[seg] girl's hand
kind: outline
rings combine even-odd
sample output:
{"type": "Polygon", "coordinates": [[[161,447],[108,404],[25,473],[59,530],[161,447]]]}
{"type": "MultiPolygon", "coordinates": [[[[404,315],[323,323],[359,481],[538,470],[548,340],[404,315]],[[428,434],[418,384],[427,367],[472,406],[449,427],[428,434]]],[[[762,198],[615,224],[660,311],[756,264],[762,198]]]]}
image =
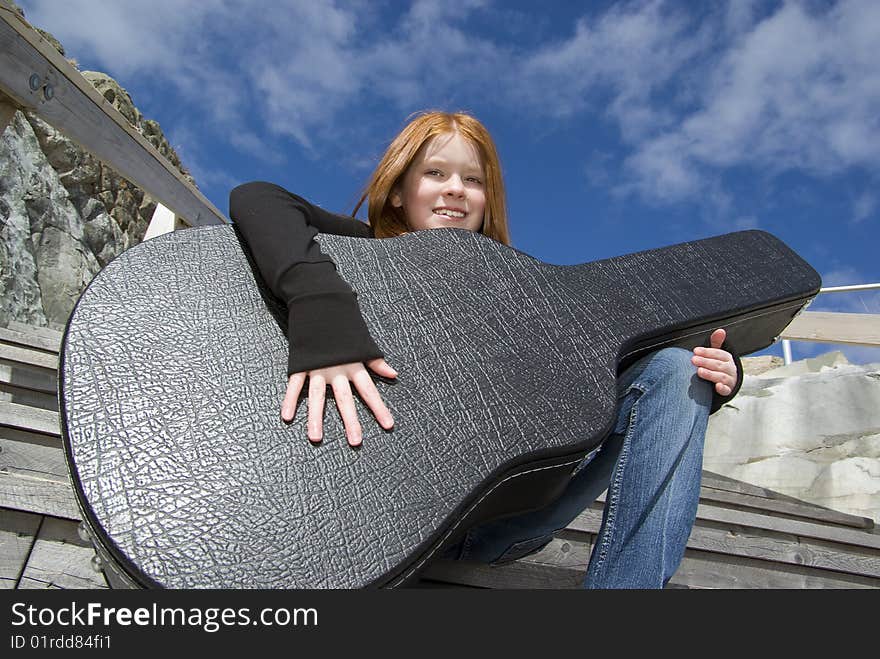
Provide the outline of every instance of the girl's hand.
{"type": "MultiPolygon", "coordinates": [[[[355,362],[290,375],[281,413],[283,420],[289,422],[294,418],[298,398],[307,376],[310,382],[308,397],[308,437],[311,442],[318,443],[323,439],[323,412],[327,385],[331,384],[338,410],[343,421],[348,442],[352,446],[359,446],[362,441],[362,429],[357,415],[350,383],[354,383],[356,389],[362,399],[372,411],[380,425],[388,431],[394,426],[394,419],[382,399],[363,363],[355,362]]],[[[397,372],[380,357],[365,363],[374,373],[387,378],[397,378],[397,372]]]]}
{"type": "Polygon", "coordinates": [[[710,348],[700,347],[694,348],[692,362],[697,368],[697,376],[714,383],[715,391],[722,396],[729,396],[736,386],[738,377],[736,365],[732,355],[721,348],[726,336],[726,330],[717,328],[710,336],[710,348]]]}

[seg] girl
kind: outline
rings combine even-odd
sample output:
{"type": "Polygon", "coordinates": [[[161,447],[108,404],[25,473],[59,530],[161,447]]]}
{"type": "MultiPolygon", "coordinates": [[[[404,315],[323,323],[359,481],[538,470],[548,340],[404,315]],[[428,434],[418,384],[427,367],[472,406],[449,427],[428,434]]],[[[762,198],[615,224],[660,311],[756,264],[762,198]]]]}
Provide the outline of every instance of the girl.
{"type": "MultiPolygon", "coordinates": [[[[487,130],[476,118],[464,113],[425,112],[413,118],[387,148],[351,217],[336,216],[275,185],[256,181],[235,188],[230,194],[230,213],[270,290],[288,304],[290,348],[287,391],[280,410],[283,420],[292,421],[302,388],[308,378],[308,439],[319,443],[323,435],[323,412],[326,389],[330,385],[351,446],[362,443],[362,429],[355,408],[351,384],[383,428],[392,429],[394,422],[368,371],[390,379],[398,375],[385,360],[361,316],[354,293],[313,239],[318,232],[369,238],[393,237],[411,231],[450,227],[476,231],[510,245],[501,172],[497,151],[487,130]],[[367,198],[369,225],[353,218],[367,198]]],[[[734,396],[742,379],[740,362],[722,347],[726,331],[719,329],[712,333],[709,348],[659,350],[639,360],[618,377],[619,416],[612,435],[577,468],[563,496],[543,510],[488,523],[469,531],[461,543],[447,552],[447,557],[496,563],[517,559],[542,547],[608,488],[602,525],[587,573],[586,587],[662,587],[678,568],[694,521],[699,497],[703,441],[709,413],[734,396]]]]}

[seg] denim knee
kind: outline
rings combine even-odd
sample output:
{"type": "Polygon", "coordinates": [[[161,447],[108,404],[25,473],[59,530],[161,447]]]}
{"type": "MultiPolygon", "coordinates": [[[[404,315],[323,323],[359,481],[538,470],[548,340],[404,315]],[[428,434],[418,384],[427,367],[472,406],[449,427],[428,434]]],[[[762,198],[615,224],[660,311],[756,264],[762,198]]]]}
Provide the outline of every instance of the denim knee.
{"type": "Polygon", "coordinates": [[[712,384],[698,376],[696,366],[691,362],[693,354],[690,350],[677,347],[668,347],[655,352],[643,358],[634,367],[639,369],[632,382],[632,386],[643,392],[653,389],[661,389],[668,405],[678,400],[680,407],[697,407],[710,406],[712,401],[712,384]]]}
{"type": "Polygon", "coordinates": [[[691,360],[693,354],[691,351],[678,347],[668,347],[655,352],[652,356],[652,362],[666,377],[675,378],[680,378],[682,381],[687,380],[695,373],[696,369],[691,360]]]}

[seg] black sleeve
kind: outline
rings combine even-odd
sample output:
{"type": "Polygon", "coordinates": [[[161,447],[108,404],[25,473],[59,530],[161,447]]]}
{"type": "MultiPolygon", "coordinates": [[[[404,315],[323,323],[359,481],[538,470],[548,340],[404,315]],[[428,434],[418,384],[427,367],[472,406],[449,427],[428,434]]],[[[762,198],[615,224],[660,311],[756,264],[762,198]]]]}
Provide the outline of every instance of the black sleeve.
{"type": "Polygon", "coordinates": [[[729,351],[733,357],[736,364],[737,372],[737,382],[732,392],[726,396],[719,395],[714,389],[713,384],[713,398],[712,405],[710,409],[710,414],[713,414],[730,401],[736,396],[743,383],[744,372],[741,358],[737,354],[733,352],[729,346],[722,345],[723,349],[729,351]]]}
{"type": "Polygon", "coordinates": [[[264,280],[273,294],[285,302],[288,309],[288,337],[290,345],[288,375],[343,363],[366,361],[383,355],[370,335],[359,309],[355,292],[339,275],[332,260],[322,252],[314,237],[318,232],[357,237],[373,237],[369,225],[352,218],[330,213],[279,186],[264,182],[250,182],[234,188],[230,194],[229,213],[245,242],[264,280]]]}

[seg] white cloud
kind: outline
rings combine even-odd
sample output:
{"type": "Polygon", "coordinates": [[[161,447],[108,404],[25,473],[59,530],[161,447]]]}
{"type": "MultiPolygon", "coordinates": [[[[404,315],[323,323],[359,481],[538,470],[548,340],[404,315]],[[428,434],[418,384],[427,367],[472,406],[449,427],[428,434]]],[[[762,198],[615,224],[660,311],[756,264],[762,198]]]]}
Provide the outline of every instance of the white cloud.
{"type": "Polygon", "coordinates": [[[869,192],[862,192],[854,202],[853,207],[853,221],[857,223],[861,222],[874,214],[877,209],[877,196],[869,192]]]}
{"type": "Polygon", "coordinates": [[[66,0],[60,12],[58,0],[20,0],[28,21],[51,32],[62,42],[69,56],[77,57],[77,53],[88,52],[101,62],[111,63],[118,75],[123,76],[149,70],[156,70],[164,73],[181,67],[180,54],[193,48],[185,44],[193,44],[192,35],[197,34],[210,15],[224,12],[224,0],[205,0],[195,3],[172,0],[153,0],[147,3],[122,0],[115,2],[96,2],[88,0],[66,0]]]}
{"type": "Polygon", "coordinates": [[[823,13],[809,14],[802,4],[789,3],[748,30],[740,32],[724,53],[716,70],[709,76],[699,107],[676,125],[637,145],[627,165],[648,196],[678,198],[696,194],[707,170],[743,165],[754,166],[772,174],[794,169],[820,176],[832,175],[856,166],[880,171],[880,69],[876,65],[876,43],[880,43],[880,3],[848,0],[823,13]]]}
{"type": "MultiPolygon", "coordinates": [[[[567,34],[552,35],[536,47],[504,39],[504,3],[473,0],[441,3],[421,0],[404,9],[367,2],[333,3],[304,0],[276,5],[254,0],[169,0],[101,2],[66,0],[62,23],[56,0],[21,0],[31,21],[54,32],[74,58],[88,54],[123,80],[145,75],[175,88],[190,111],[191,122],[223,133],[253,123],[254,115],[277,136],[286,136],[315,152],[329,144],[342,148],[354,130],[369,130],[371,112],[391,107],[402,115],[425,106],[459,106],[469,98],[496,104],[502,112],[564,127],[602,118],[618,129],[628,154],[618,164],[627,180],[614,191],[664,201],[710,197],[723,205],[731,197],[720,184],[721,174],[732,167],[752,167],[771,176],[791,169],[825,177],[856,167],[880,172],[880,67],[876,67],[876,44],[880,42],[880,3],[870,0],[843,0],[832,5],[786,1],[777,7],[754,1],[735,0],[688,13],[684,4],[661,0],[620,1],[598,16],[576,19],[567,34]]],[[[876,202],[866,195],[853,206],[856,222],[874,212],[876,202]]],[[[233,140],[247,154],[270,153],[249,136],[233,140]]]]}
{"type": "MultiPolygon", "coordinates": [[[[480,91],[501,65],[494,44],[466,30],[467,18],[487,4],[481,0],[438,3],[418,1],[400,14],[378,15],[375,3],[318,3],[306,0],[275,5],[256,0],[209,0],[197,3],[174,0],[156,0],[146,4],[129,0],[102,4],[87,0],[67,0],[62,20],[56,0],[22,0],[29,20],[55,33],[72,56],[94,60],[122,81],[144,75],[174,87],[198,118],[226,130],[248,124],[255,113],[274,134],[292,138],[310,150],[323,141],[341,138],[340,116],[349,117],[361,107],[380,105],[407,108],[465,95],[461,92],[480,91]]],[[[234,141],[249,153],[259,153],[251,138],[234,141]]]]}
{"type": "Polygon", "coordinates": [[[607,102],[607,114],[617,121],[626,139],[635,140],[643,136],[646,130],[672,122],[672,114],[664,107],[651,101],[653,94],[666,85],[701,48],[706,36],[687,16],[672,9],[667,3],[654,0],[646,3],[628,3],[615,6],[594,21],[579,20],[571,37],[547,45],[533,53],[525,53],[515,73],[517,88],[538,108],[551,115],[566,117],[588,108],[596,110],[607,102]]]}

